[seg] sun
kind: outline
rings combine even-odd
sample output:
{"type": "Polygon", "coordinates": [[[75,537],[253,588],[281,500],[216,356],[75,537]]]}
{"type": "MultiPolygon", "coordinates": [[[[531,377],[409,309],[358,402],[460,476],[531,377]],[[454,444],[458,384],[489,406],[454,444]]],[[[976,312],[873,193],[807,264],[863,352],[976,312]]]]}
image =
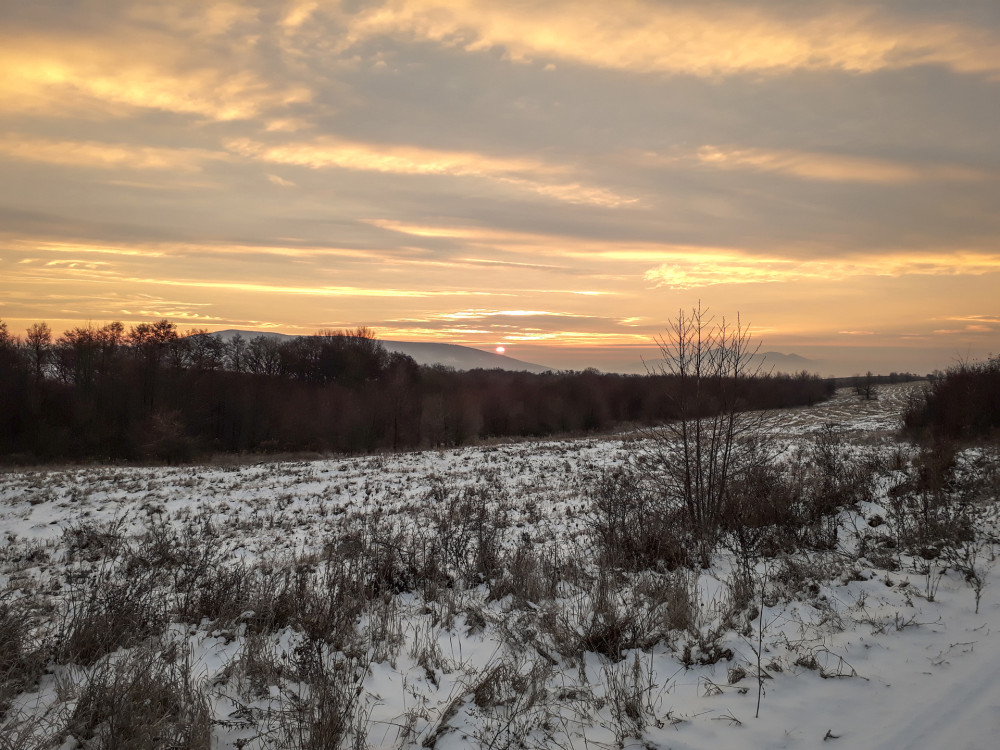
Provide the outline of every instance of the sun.
{"type": "Polygon", "coordinates": [[[497,346],[494,351],[498,354],[504,354],[506,350],[504,346],[497,346]]]}

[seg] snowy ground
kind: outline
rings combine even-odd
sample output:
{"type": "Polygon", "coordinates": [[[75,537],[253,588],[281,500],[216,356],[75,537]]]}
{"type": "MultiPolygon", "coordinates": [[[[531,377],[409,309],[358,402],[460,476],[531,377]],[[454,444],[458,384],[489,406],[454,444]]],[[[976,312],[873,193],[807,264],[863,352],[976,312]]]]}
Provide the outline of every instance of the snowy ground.
{"type": "MultiPolygon", "coordinates": [[[[979,609],[969,580],[944,562],[887,554],[860,556],[858,546],[882,533],[868,522],[892,515],[887,492],[903,475],[890,464],[912,450],[890,438],[912,384],[881,387],[879,402],[861,403],[846,389],[824,405],[776,414],[773,430],[789,451],[806,444],[827,425],[835,423],[859,456],[877,454],[888,464],[875,499],[840,513],[836,547],[827,552],[761,561],[755,570],[761,588],[753,605],[734,613],[730,559],[721,554],[712,569],[658,580],[612,580],[593,572],[587,489],[595,472],[621,464],[636,445],[620,438],[528,442],[348,459],[171,468],[101,467],[0,473],[0,603],[23,604],[40,623],[71,621],[63,612],[80,604],[127,550],[136,560],[155,539],[151,528],[197,531],[223,563],[318,577],[323,555],[355,543],[354,532],[372,518],[395,533],[448,539],[445,506],[458,508],[461,487],[477,491],[503,519],[505,548],[531,550],[531,585],[538,585],[540,562],[549,552],[565,575],[549,598],[518,591],[518,570],[509,591],[457,580],[446,588],[374,595],[350,627],[350,647],[327,642],[321,656],[350,677],[338,684],[337,700],[349,703],[343,745],[360,747],[787,748],[838,745],[854,748],[994,748],[1000,733],[1000,569],[995,565],[996,503],[980,511],[973,562],[983,584],[979,609]],[[613,659],[583,646],[599,601],[629,627],[655,637],[613,659]],[[78,541],[114,527],[126,542],[107,556],[78,541]],[[688,595],[696,613],[682,632],[669,628],[676,597],[688,595]],[[703,664],[697,659],[710,641],[729,657],[703,664]],[[655,602],[655,585],[675,587],[655,602]]],[[[316,691],[301,674],[303,634],[290,625],[257,633],[251,610],[239,617],[188,622],[175,615],[151,648],[159,655],[172,644],[184,654],[184,672],[209,709],[213,747],[279,747],[291,744],[289,697],[316,691]]],[[[50,664],[38,681],[13,700],[0,727],[0,747],[21,747],[102,747],[99,741],[72,733],[88,674],[143,647],[133,643],[92,665],[50,664]]]]}

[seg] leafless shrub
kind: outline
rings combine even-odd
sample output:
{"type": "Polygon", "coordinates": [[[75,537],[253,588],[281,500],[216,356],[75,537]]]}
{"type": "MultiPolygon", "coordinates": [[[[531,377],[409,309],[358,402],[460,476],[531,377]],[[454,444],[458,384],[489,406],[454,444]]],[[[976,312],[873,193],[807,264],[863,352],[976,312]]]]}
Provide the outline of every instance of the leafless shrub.
{"type": "Polygon", "coordinates": [[[280,741],[277,746],[299,748],[306,750],[328,750],[342,747],[352,735],[357,736],[364,726],[364,718],[361,683],[368,672],[369,664],[367,659],[334,651],[324,642],[308,638],[302,640],[294,650],[290,680],[284,687],[282,707],[278,717],[280,741]]]}
{"type": "Polygon", "coordinates": [[[556,598],[560,583],[572,584],[578,572],[567,554],[554,545],[540,550],[528,534],[524,534],[516,548],[504,556],[500,572],[490,583],[489,599],[494,600],[510,595],[520,607],[528,603],[537,604],[556,598]]]}
{"type": "Polygon", "coordinates": [[[513,748],[522,747],[526,736],[545,722],[549,714],[550,695],[545,687],[553,669],[546,660],[534,661],[526,658],[505,657],[486,667],[471,686],[472,700],[483,723],[476,734],[481,746],[489,748],[513,748]]]}
{"type": "Polygon", "coordinates": [[[959,456],[954,446],[945,442],[925,447],[915,458],[908,479],[892,489],[889,494],[888,519],[893,541],[900,554],[905,553],[913,557],[918,567],[926,567],[931,562],[946,557],[954,559],[956,565],[962,565],[962,548],[975,542],[977,535],[977,517],[981,507],[977,491],[978,481],[971,472],[959,472],[959,456]]]}
{"type": "Polygon", "coordinates": [[[177,614],[184,621],[199,622],[203,619],[211,620],[221,627],[232,627],[239,623],[244,623],[249,631],[266,632],[290,625],[305,605],[301,597],[305,595],[309,573],[304,568],[277,564],[252,564],[240,561],[208,570],[198,576],[198,586],[179,597],[177,614]]]}
{"type": "MultiPolygon", "coordinates": [[[[700,598],[697,589],[697,576],[688,571],[682,569],[669,573],[644,576],[637,581],[633,596],[635,601],[642,602],[657,618],[659,627],[650,629],[653,634],[666,635],[672,632],[693,632],[697,629],[700,616],[700,598]]],[[[654,645],[647,636],[644,640],[644,646],[654,645]]]]}
{"type": "Polygon", "coordinates": [[[126,544],[126,519],[121,517],[105,523],[86,521],[66,527],[63,534],[66,564],[83,561],[93,563],[115,557],[122,551],[126,544]]]}
{"type": "Polygon", "coordinates": [[[726,505],[733,485],[764,462],[772,460],[771,451],[764,445],[768,415],[762,411],[747,411],[746,395],[742,387],[747,380],[761,374],[761,366],[753,360],[759,348],[746,324],[737,316],[735,324],[723,318],[718,321],[699,305],[687,313],[681,310],[658,341],[662,360],[654,370],[671,377],[669,395],[676,418],[650,431],[635,461],[653,486],[660,501],[683,512],[694,543],[694,553],[700,566],[708,568],[726,512],[726,505]]]}
{"type": "Polygon", "coordinates": [[[815,436],[809,446],[793,454],[785,466],[782,492],[787,499],[783,522],[792,546],[816,550],[829,550],[837,547],[839,527],[838,513],[861,502],[875,500],[878,477],[887,470],[877,448],[863,450],[847,441],[845,435],[833,424],[826,424],[815,436]]]}
{"type": "Polygon", "coordinates": [[[689,563],[689,551],[692,547],[692,536],[684,511],[654,495],[648,482],[639,470],[618,467],[587,478],[586,482],[590,505],[587,521],[596,542],[602,565],[634,570],[649,567],[662,567],[672,569],[689,563]]]}
{"type": "Polygon", "coordinates": [[[23,602],[8,603],[0,602],[0,717],[2,717],[13,699],[19,694],[34,685],[43,672],[50,657],[50,649],[44,639],[39,637],[35,630],[38,625],[35,618],[23,602]]]}
{"type": "Polygon", "coordinates": [[[165,650],[142,647],[106,660],[91,671],[80,691],[66,730],[90,748],[208,750],[211,746],[211,718],[205,696],[192,679],[189,665],[183,655],[174,649],[165,650]]]}
{"type": "Polygon", "coordinates": [[[57,651],[58,660],[91,665],[105,655],[122,648],[129,648],[163,631],[168,621],[163,596],[158,592],[155,571],[142,575],[125,575],[113,561],[105,560],[98,571],[73,587],[68,594],[64,621],[61,625],[57,651]]]}
{"type": "Polygon", "coordinates": [[[438,480],[432,487],[428,497],[431,504],[429,514],[435,528],[436,545],[446,566],[455,571],[468,583],[474,585],[491,581],[502,571],[503,550],[510,525],[509,514],[509,500],[503,487],[495,481],[481,481],[475,485],[459,489],[449,487],[438,480]]]}
{"type": "Polygon", "coordinates": [[[658,697],[665,687],[657,684],[651,664],[635,652],[631,659],[627,659],[618,664],[607,664],[602,667],[602,681],[605,686],[605,694],[611,716],[611,726],[619,747],[624,747],[625,741],[630,738],[641,739],[647,727],[653,725],[662,727],[663,723],[658,717],[658,697]]]}
{"type": "Polygon", "coordinates": [[[869,370],[865,376],[855,376],[854,390],[859,399],[863,401],[878,401],[878,378],[869,370]]]}
{"type": "MultiPolygon", "coordinates": [[[[225,565],[221,548],[211,526],[201,525],[191,519],[179,528],[167,521],[162,514],[154,514],[147,519],[144,531],[137,538],[135,544],[130,546],[127,566],[134,569],[159,571],[169,578],[170,591],[180,612],[192,614],[197,607],[192,602],[205,585],[212,586],[208,579],[213,576],[225,565]]],[[[214,606],[217,611],[222,608],[214,606]]]]}
{"type": "Polygon", "coordinates": [[[825,582],[836,578],[843,569],[844,561],[828,553],[820,552],[802,553],[794,555],[785,555],[778,559],[770,574],[770,579],[773,585],[782,591],[783,595],[794,598],[814,599],[820,595],[821,587],[825,582]]]}
{"type": "Polygon", "coordinates": [[[547,609],[541,620],[550,632],[556,652],[564,656],[578,661],[586,651],[595,653],[613,661],[619,661],[622,657],[622,650],[636,646],[635,613],[623,605],[618,581],[605,571],[601,571],[594,580],[589,592],[582,592],[568,601],[561,601],[547,609]]]}
{"type": "Polygon", "coordinates": [[[972,540],[960,545],[947,548],[943,557],[949,567],[962,575],[965,581],[973,591],[975,603],[975,611],[978,615],[983,591],[989,580],[988,574],[996,559],[994,540],[978,536],[972,540]]]}
{"type": "Polygon", "coordinates": [[[53,738],[64,732],[67,716],[65,704],[55,703],[48,706],[35,705],[22,708],[13,708],[0,713],[0,750],[50,750],[54,747],[53,738]]]}
{"type": "Polygon", "coordinates": [[[268,696],[270,687],[280,685],[288,670],[287,659],[280,655],[272,635],[249,631],[245,636],[239,656],[226,666],[223,678],[215,681],[220,682],[235,676],[237,692],[241,695],[260,698],[268,696]]]}

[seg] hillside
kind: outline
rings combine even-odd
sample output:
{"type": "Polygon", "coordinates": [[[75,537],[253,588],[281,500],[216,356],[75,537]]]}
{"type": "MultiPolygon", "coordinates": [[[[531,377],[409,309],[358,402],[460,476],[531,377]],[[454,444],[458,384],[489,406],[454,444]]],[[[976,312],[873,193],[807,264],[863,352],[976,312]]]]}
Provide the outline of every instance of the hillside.
{"type": "Polygon", "coordinates": [[[788,466],[798,466],[810,494],[823,476],[837,488],[807,545],[754,557],[750,590],[741,589],[741,558],[729,544],[720,545],[707,568],[649,568],[610,563],[600,540],[600,510],[616,477],[648,438],[533,442],[333,460],[174,468],[101,467],[0,474],[0,525],[8,541],[0,556],[0,713],[0,737],[16,738],[11,747],[99,747],[87,739],[107,733],[153,747],[151,729],[189,747],[211,747],[534,748],[766,748],[835,746],[926,750],[992,748],[998,726],[1000,642],[992,632],[1000,615],[996,488],[988,479],[997,457],[976,451],[958,457],[965,507],[936,504],[936,551],[916,554],[908,536],[920,524],[916,450],[891,438],[910,385],[894,385],[876,402],[860,402],[846,389],[825,405],[782,412],[772,426],[788,466]],[[949,522],[976,519],[958,542],[941,535],[949,522]]]}

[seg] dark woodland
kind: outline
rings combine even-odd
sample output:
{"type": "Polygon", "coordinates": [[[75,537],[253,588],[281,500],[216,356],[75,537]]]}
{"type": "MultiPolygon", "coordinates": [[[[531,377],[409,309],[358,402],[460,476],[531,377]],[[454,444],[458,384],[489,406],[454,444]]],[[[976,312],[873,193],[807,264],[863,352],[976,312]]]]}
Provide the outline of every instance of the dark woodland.
{"type": "MultiPolygon", "coordinates": [[[[263,336],[223,341],[200,330],[181,336],[173,323],[164,320],[126,328],[121,323],[71,329],[56,337],[45,323],[34,324],[24,337],[12,337],[0,322],[0,455],[8,464],[58,460],[146,460],[180,462],[215,453],[319,452],[351,453],[462,445],[496,437],[533,437],[606,431],[627,424],[648,424],[674,417],[671,375],[629,376],[588,371],[535,374],[494,370],[456,371],[440,367],[421,367],[405,355],[387,352],[369,330],[328,331],[283,342],[263,336]]],[[[829,396],[834,385],[806,373],[795,376],[775,375],[740,379],[741,408],[778,408],[814,403],[829,396]]],[[[711,383],[704,408],[711,409],[711,383]]]]}

